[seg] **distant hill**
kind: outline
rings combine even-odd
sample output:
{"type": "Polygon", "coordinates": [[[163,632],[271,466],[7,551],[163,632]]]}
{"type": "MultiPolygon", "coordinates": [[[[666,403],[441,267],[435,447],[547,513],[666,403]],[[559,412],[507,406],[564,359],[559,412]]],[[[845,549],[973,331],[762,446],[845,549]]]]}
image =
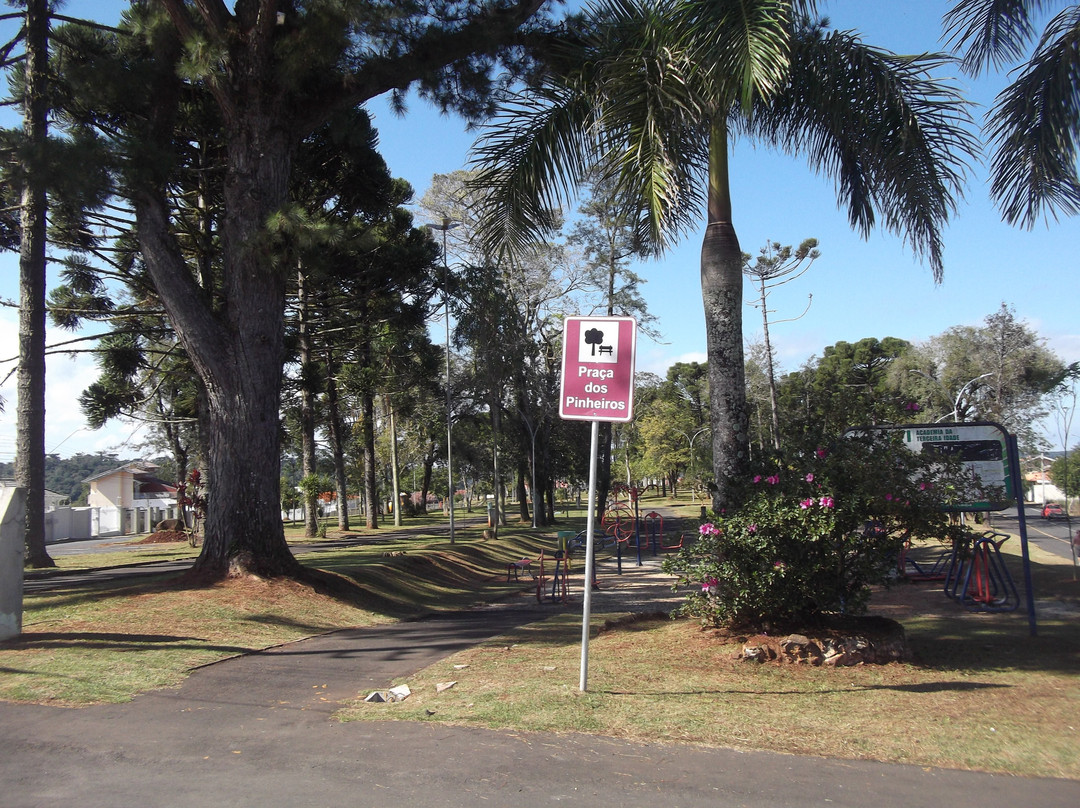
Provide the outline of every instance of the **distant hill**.
{"type": "MultiPolygon", "coordinates": [[[[72,504],[85,504],[86,493],[82,481],[95,474],[122,466],[132,461],[128,459],[121,459],[114,453],[105,453],[85,454],[81,453],[68,458],[62,458],[57,455],[46,455],[45,485],[47,489],[63,494],[69,498],[72,504]]],[[[11,479],[15,474],[14,463],[0,463],[0,477],[11,479]]]]}

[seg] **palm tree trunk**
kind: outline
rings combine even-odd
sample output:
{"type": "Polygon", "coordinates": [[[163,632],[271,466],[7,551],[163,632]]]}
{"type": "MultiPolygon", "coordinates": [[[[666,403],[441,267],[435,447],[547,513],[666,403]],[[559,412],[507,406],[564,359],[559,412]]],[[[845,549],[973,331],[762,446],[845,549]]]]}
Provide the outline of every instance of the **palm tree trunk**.
{"type": "Polygon", "coordinates": [[[743,288],[742,253],[732,220],[728,159],[728,142],[726,122],[719,117],[713,122],[710,140],[710,164],[708,198],[708,223],[701,251],[701,279],[707,342],[714,472],[716,487],[713,493],[713,508],[718,513],[735,505],[736,488],[747,470],[749,458],[742,323],[743,288]]]}

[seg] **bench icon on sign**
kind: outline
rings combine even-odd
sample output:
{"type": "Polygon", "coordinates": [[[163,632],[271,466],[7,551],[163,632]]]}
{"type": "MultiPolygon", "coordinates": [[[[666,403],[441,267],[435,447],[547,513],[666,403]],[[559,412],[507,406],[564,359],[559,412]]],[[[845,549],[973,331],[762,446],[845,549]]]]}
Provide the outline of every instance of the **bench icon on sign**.
{"type": "Polygon", "coordinates": [[[601,356],[605,355],[605,354],[609,355],[613,354],[613,346],[607,345],[599,345],[599,352],[601,356]]]}

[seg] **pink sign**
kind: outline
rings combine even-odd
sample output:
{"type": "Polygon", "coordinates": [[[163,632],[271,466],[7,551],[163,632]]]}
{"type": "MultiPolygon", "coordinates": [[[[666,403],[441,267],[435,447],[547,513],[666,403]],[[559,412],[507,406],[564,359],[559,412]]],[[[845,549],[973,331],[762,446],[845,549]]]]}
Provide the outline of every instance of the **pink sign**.
{"type": "Polygon", "coordinates": [[[630,422],[633,417],[633,404],[636,340],[636,320],[631,317],[575,317],[566,317],[564,325],[562,380],[560,398],[560,416],[564,419],[597,421],[630,422]]]}

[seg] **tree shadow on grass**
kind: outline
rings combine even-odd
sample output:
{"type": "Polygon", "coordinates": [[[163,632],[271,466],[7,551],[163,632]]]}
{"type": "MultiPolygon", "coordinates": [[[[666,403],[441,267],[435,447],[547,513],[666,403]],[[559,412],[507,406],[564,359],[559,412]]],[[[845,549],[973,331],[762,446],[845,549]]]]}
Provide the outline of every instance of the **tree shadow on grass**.
{"type": "Polygon", "coordinates": [[[169,645],[191,649],[233,654],[246,652],[251,650],[243,647],[208,643],[204,638],[161,634],[134,634],[110,632],[30,632],[0,643],[0,650],[40,650],[70,648],[81,648],[116,651],[138,651],[153,647],[169,645]]]}
{"type": "MultiPolygon", "coordinates": [[[[886,690],[911,693],[966,692],[1009,688],[1013,686],[997,683],[960,681],[944,681],[938,682],[886,685],[882,684],[868,685],[855,685],[817,690],[816,695],[833,695],[841,693],[855,693],[886,690]]],[[[594,692],[615,696],[649,696],[656,697],[669,696],[676,697],[699,696],[806,696],[811,694],[799,689],[769,690],[751,690],[730,688],[707,690],[598,690],[594,692]]]]}

